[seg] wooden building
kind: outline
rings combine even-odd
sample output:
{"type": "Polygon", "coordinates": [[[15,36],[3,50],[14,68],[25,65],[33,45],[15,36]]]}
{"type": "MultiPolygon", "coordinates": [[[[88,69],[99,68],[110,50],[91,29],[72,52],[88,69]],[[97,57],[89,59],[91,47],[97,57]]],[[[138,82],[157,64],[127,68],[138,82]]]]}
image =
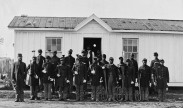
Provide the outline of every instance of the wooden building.
{"type": "Polygon", "coordinates": [[[175,20],[146,19],[136,19],[114,18],[99,18],[94,14],[88,17],[44,17],[22,16],[15,16],[8,26],[9,28],[14,30],[15,42],[14,50],[15,60],[17,59],[17,53],[23,53],[23,61],[28,63],[32,56],[32,50],[42,49],[44,54],[46,55],[48,50],[57,50],[59,56],[63,55],[67,55],[68,49],[73,49],[73,56],[80,54],[82,49],[87,48],[85,47],[90,46],[94,52],[98,51],[98,50],[107,55],[107,59],[112,56],[116,65],[119,61],[119,56],[124,56],[125,59],[129,58],[130,54],[134,53],[139,65],[142,65],[142,59],[147,57],[148,61],[148,66],[153,58],[154,59],[153,55],[154,51],[159,53],[159,59],[163,58],[165,61],[165,65],[169,67],[170,77],[170,86],[183,86],[183,50],[183,21],[175,20]]]}

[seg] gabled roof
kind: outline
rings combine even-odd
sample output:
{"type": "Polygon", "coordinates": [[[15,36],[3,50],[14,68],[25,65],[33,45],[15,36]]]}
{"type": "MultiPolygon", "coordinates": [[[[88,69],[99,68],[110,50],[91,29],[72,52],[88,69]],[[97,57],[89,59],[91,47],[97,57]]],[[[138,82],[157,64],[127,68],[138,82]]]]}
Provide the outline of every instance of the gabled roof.
{"type": "Polygon", "coordinates": [[[95,15],[94,14],[89,17],[43,17],[23,16],[15,16],[8,26],[10,28],[50,28],[54,29],[54,28],[66,30],[73,30],[77,31],[92,20],[94,20],[96,21],[107,30],[109,31],[126,30],[134,30],[153,31],[166,31],[183,32],[183,20],[171,20],[151,19],[137,19],[117,18],[99,18],[95,15]]]}

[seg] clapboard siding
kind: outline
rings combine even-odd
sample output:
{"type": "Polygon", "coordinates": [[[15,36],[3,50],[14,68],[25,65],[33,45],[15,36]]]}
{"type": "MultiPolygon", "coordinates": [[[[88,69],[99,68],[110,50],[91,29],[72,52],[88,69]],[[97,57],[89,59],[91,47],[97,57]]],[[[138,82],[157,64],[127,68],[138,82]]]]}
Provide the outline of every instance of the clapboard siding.
{"type": "Polygon", "coordinates": [[[139,44],[138,52],[139,50],[138,60],[139,66],[143,64],[141,62],[143,58],[147,58],[148,60],[148,65],[150,65],[150,61],[155,58],[153,56],[154,51],[159,53],[159,58],[163,58],[165,61],[165,65],[169,67],[170,75],[170,82],[179,82],[183,85],[183,78],[182,80],[183,72],[183,51],[180,50],[183,49],[183,36],[181,35],[169,34],[151,34],[145,33],[147,34],[141,33],[111,33],[109,32],[95,21],[91,21],[77,32],[73,32],[51,31],[23,31],[19,30],[15,31],[15,60],[17,60],[17,56],[16,58],[17,53],[22,53],[23,55],[23,61],[27,63],[29,63],[30,60],[32,56],[32,50],[36,50],[36,56],[37,54],[37,50],[41,48],[43,51],[43,55],[45,54],[46,44],[46,37],[62,37],[62,54],[66,56],[69,49],[73,49],[73,56],[76,57],[76,54],[81,54],[81,50],[83,49],[83,39],[87,37],[94,38],[101,38],[101,43],[102,53],[108,54],[107,55],[107,59],[110,57],[114,57],[114,63],[116,64],[120,61],[118,60],[119,56],[122,56],[123,47],[121,46],[123,45],[122,40],[124,38],[135,38],[139,39],[139,41],[138,46],[139,44]]]}

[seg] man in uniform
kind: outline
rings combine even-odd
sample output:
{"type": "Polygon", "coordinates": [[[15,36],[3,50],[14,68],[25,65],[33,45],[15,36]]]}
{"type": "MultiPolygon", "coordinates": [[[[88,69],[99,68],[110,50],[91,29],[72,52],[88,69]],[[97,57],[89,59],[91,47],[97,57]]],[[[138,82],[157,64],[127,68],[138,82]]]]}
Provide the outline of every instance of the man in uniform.
{"type": "Polygon", "coordinates": [[[150,67],[151,69],[151,74],[152,72],[151,77],[151,81],[152,79],[151,84],[150,91],[149,89],[150,94],[154,94],[157,93],[157,89],[156,91],[157,85],[154,85],[157,83],[153,82],[157,80],[155,80],[156,78],[156,74],[155,76],[156,72],[157,69],[155,68],[158,66],[155,66],[155,62],[156,64],[160,64],[160,60],[158,58],[158,54],[156,51],[154,54],[155,59],[151,61],[150,67]]]}
{"type": "Polygon", "coordinates": [[[54,51],[53,53],[53,57],[51,58],[51,62],[53,65],[53,74],[52,78],[54,79],[52,82],[52,93],[55,94],[55,89],[58,89],[57,83],[56,82],[58,81],[55,81],[56,75],[57,71],[56,73],[56,68],[59,63],[60,65],[60,60],[57,56],[57,51],[54,51]]]}
{"type": "Polygon", "coordinates": [[[149,85],[151,80],[151,69],[147,64],[147,60],[145,57],[142,61],[143,65],[139,68],[138,76],[138,80],[140,84],[140,88],[141,92],[140,90],[141,94],[141,101],[148,101],[149,94],[149,90],[147,89],[149,89],[149,85]]]}
{"type": "Polygon", "coordinates": [[[126,60],[127,66],[127,71],[125,71],[124,75],[125,79],[124,83],[125,91],[124,89],[125,93],[125,101],[129,101],[127,100],[132,101],[133,101],[133,91],[135,80],[135,69],[133,67],[130,59],[128,59],[126,60]]]}
{"type": "Polygon", "coordinates": [[[22,54],[19,53],[18,56],[18,61],[13,64],[12,80],[12,81],[15,86],[16,94],[15,98],[16,98],[15,102],[24,102],[24,92],[23,90],[25,83],[24,81],[26,77],[26,65],[23,61],[22,63],[22,54]]]}
{"type": "Polygon", "coordinates": [[[115,98],[115,94],[116,96],[115,92],[115,88],[117,83],[117,81],[119,77],[119,72],[117,66],[116,67],[113,63],[114,61],[113,57],[110,57],[109,60],[109,64],[105,65],[105,69],[107,74],[108,83],[107,81],[108,90],[108,94],[109,96],[108,101],[116,101],[115,98]]]}
{"type": "MultiPolygon", "coordinates": [[[[86,74],[87,72],[89,67],[90,61],[89,63],[89,58],[87,56],[87,52],[83,49],[81,53],[82,53],[82,57],[81,62],[83,62],[86,66],[87,69],[86,74]]],[[[89,81],[90,75],[89,77],[87,73],[86,83],[84,85],[84,95],[87,90],[87,81],[89,81]]]]}
{"type": "Polygon", "coordinates": [[[70,49],[68,52],[68,56],[66,57],[65,58],[65,63],[69,68],[69,73],[68,73],[70,77],[69,82],[70,80],[70,86],[68,90],[69,94],[70,93],[72,92],[73,82],[73,74],[72,69],[75,62],[75,58],[73,57],[72,56],[72,51],[74,50],[70,49]]]}
{"type": "Polygon", "coordinates": [[[102,68],[99,64],[99,60],[98,62],[97,57],[94,57],[94,63],[90,65],[90,68],[89,68],[91,76],[91,85],[92,89],[91,100],[94,101],[99,101],[99,91],[100,81],[101,81],[103,76],[103,72],[102,68]]]}
{"type": "Polygon", "coordinates": [[[105,64],[109,64],[110,63],[106,61],[106,54],[103,54],[102,57],[101,63],[105,64]]]}
{"type": "Polygon", "coordinates": [[[157,83],[158,95],[159,101],[164,101],[165,99],[166,90],[167,86],[167,83],[169,83],[169,72],[167,67],[165,66],[164,65],[164,60],[162,60],[164,59],[160,60],[161,66],[161,68],[158,74],[157,75],[157,83]]]}
{"type": "Polygon", "coordinates": [[[73,66],[73,69],[75,77],[76,91],[76,101],[83,101],[84,97],[84,86],[86,83],[87,73],[87,69],[86,65],[82,62],[82,55],[81,57],[79,54],[78,59],[79,62],[73,66]]]}
{"type": "Polygon", "coordinates": [[[39,67],[37,63],[36,62],[36,57],[33,57],[32,59],[32,63],[28,65],[27,70],[31,69],[30,70],[30,86],[31,96],[30,100],[35,100],[33,99],[39,100],[39,97],[38,99],[37,94],[39,86],[39,81],[38,76],[39,72],[38,74],[39,70],[39,67]]]}
{"type": "Polygon", "coordinates": [[[38,70],[38,74],[37,74],[39,78],[40,84],[39,89],[41,92],[44,88],[43,87],[43,72],[42,74],[43,68],[42,67],[44,62],[45,64],[45,57],[42,56],[42,51],[40,48],[38,51],[39,55],[37,57],[38,70]]]}
{"type": "Polygon", "coordinates": [[[118,80],[120,87],[121,85],[121,88],[122,92],[121,90],[122,99],[120,100],[123,100],[124,86],[124,78],[125,80],[124,74],[127,69],[127,65],[123,62],[123,57],[119,57],[119,60],[120,62],[117,66],[120,73],[120,75],[119,82],[118,80]]]}
{"type": "Polygon", "coordinates": [[[70,67],[65,64],[65,60],[63,56],[60,60],[61,64],[57,66],[58,73],[57,74],[57,82],[59,89],[59,101],[66,100],[68,94],[69,84],[70,83],[69,78],[70,74],[69,76],[70,67]]]}

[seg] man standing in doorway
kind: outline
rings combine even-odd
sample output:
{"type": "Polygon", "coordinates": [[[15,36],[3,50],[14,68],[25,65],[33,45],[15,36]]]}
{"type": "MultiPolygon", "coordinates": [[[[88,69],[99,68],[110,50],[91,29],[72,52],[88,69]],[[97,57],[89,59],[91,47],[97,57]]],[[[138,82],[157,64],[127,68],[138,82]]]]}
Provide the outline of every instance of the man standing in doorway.
{"type": "Polygon", "coordinates": [[[23,61],[22,63],[22,54],[19,53],[18,56],[18,61],[13,64],[12,80],[12,81],[15,86],[16,94],[15,98],[16,98],[15,102],[24,102],[24,92],[23,90],[25,83],[24,81],[26,77],[26,65],[23,61]]]}

